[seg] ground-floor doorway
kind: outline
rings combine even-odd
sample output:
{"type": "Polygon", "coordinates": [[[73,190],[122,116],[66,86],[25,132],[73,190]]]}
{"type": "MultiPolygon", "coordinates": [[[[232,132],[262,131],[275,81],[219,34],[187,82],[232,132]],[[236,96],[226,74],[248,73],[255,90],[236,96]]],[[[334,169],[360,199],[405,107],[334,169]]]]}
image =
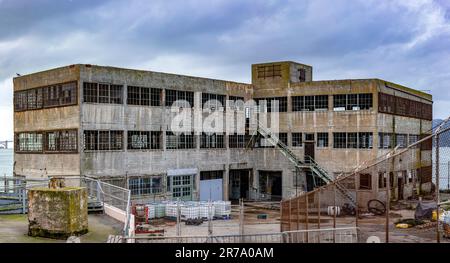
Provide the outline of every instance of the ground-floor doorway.
{"type": "Polygon", "coordinates": [[[266,198],[272,201],[278,201],[282,200],[282,172],[280,171],[259,171],[259,191],[262,196],[260,197],[265,198],[266,198]]]}
{"type": "Polygon", "coordinates": [[[249,169],[241,169],[237,170],[230,170],[229,173],[229,199],[232,200],[238,200],[241,198],[245,199],[249,199],[250,183],[251,170],[249,169]]]}

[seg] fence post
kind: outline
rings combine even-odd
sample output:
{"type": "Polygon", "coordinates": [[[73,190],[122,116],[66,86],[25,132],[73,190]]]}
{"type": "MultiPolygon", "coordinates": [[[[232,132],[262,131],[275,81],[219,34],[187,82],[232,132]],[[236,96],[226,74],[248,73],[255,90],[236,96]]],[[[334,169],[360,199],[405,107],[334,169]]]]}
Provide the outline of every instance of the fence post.
{"type": "MultiPolygon", "coordinates": [[[[389,221],[390,203],[390,191],[391,193],[390,185],[391,173],[392,169],[388,169],[390,170],[387,172],[386,189],[386,212],[385,210],[386,215],[385,230],[385,235],[386,243],[389,243],[389,221]]],[[[392,171],[392,176],[394,176],[393,172],[392,171]]],[[[392,168],[393,168],[392,164],[391,167],[392,168]]]]}
{"type": "Polygon", "coordinates": [[[332,212],[333,210],[333,243],[337,242],[336,241],[336,234],[335,230],[336,226],[336,218],[337,214],[336,203],[336,184],[333,184],[334,203],[333,206],[334,206],[332,212]]]}
{"type": "Polygon", "coordinates": [[[291,203],[292,201],[293,200],[289,199],[289,207],[288,211],[289,211],[288,217],[289,227],[289,232],[291,229],[291,211],[292,207],[291,203]]]}
{"type": "MultiPolygon", "coordinates": [[[[305,197],[305,227],[307,231],[308,229],[309,213],[309,199],[308,201],[309,194],[306,194],[305,197]]],[[[308,230],[307,232],[306,230],[306,243],[309,243],[309,235],[308,230]]]]}
{"type": "Polygon", "coordinates": [[[22,197],[22,214],[25,214],[26,212],[26,188],[24,187],[21,191],[22,195],[21,193],[22,197]]]}
{"type": "Polygon", "coordinates": [[[435,138],[436,142],[436,167],[436,195],[437,211],[437,216],[436,233],[437,243],[440,243],[439,221],[440,206],[439,204],[440,200],[439,177],[440,177],[439,170],[439,133],[437,133],[435,138]]]}
{"type": "Polygon", "coordinates": [[[180,222],[181,224],[180,220],[181,222],[180,218],[181,220],[180,215],[181,217],[180,212],[180,202],[178,197],[177,202],[177,229],[176,227],[177,236],[181,236],[181,227],[180,222]]]}
{"type": "MultiPolygon", "coordinates": [[[[318,229],[322,228],[321,227],[321,198],[320,200],[321,193],[321,189],[319,189],[318,192],[318,209],[317,207],[318,211],[317,210],[318,218],[318,229]]],[[[318,233],[318,243],[320,243],[320,230],[318,233]]]]}
{"type": "Polygon", "coordinates": [[[300,199],[299,197],[295,198],[297,199],[297,225],[296,230],[299,230],[300,228],[300,199]]]}

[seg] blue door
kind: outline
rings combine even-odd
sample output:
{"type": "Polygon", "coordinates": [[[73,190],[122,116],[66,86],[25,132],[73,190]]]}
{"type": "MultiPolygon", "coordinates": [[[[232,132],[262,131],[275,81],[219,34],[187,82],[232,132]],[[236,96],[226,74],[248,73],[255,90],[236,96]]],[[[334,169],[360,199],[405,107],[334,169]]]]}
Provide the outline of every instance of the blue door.
{"type": "Polygon", "coordinates": [[[209,180],[200,180],[200,201],[222,201],[223,199],[223,179],[213,179],[209,180]]]}

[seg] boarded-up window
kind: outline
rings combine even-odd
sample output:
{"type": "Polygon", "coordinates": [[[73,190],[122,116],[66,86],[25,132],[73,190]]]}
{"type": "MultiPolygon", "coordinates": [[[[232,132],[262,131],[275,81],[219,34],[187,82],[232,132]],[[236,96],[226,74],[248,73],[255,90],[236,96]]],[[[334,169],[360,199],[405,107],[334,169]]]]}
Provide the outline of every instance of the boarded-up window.
{"type": "Polygon", "coordinates": [[[412,100],[405,98],[387,94],[383,93],[379,93],[379,107],[378,105],[379,112],[384,113],[392,114],[409,117],[423,119],[428,120],[432,120],[432,104],[425,103],[418,101],[412,100]]]}
{"type": "Polygon", "coordinates": [[[281,66],[280,64],[276,64],[274,65],[262,65],[257,67],[257,74],[258,78],[266,78],[281,77],[281,66]]]}

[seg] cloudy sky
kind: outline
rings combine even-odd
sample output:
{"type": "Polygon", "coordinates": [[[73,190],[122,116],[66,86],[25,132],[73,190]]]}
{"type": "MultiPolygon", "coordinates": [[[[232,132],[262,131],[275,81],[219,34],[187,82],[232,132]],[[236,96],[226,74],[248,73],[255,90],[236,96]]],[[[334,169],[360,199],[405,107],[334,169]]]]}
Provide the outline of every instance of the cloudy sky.
{"type": "Polygon", "coordinates": [[[314,79],[381,78],[422,90],[429,90],[434,97],[434,108],[435,118],[443,118],[450,115],[450,17],[450,1],[446,0],[385,0],[332,0],[290,1],[182,0],[178,1],[162,0],[143,1],[19,0],[0,0],[0,122],[0,140],[12,138],[12,78],[16,73],[25,74],[54,67],[78,63],[118,66],[208,77],[246,82],[250,82],[250,63],[283,60],[293,60],[314,66],[314,79]]]}

